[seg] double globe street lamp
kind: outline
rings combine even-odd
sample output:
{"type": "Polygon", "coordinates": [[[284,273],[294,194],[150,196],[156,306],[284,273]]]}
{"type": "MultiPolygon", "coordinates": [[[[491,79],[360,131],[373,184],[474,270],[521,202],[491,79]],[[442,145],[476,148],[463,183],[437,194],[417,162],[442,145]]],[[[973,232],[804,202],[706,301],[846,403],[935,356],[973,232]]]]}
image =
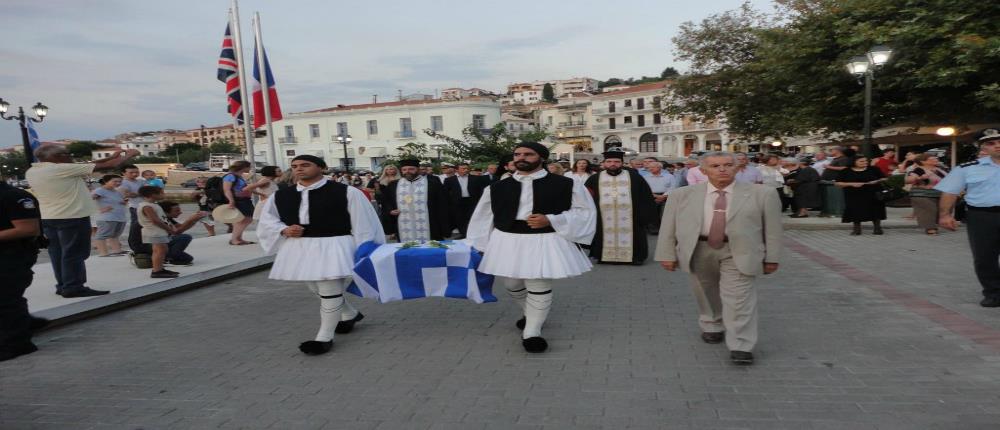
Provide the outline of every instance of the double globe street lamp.
{"type": "Polygon", "coordinates": [[[862,146],[862,154],[870,159],[873,155],[872,150],[871,107],[871,91],[874,71],[879,69],[888,62],[892,54],[892,50],[889,46],[879,45],[873,47],[864,55],[852,57],[847,66],[848,71],[859,79],[859,84],[862,79],[865,87],[864,116],[864,133],[865,137],[862,146]]]}
{"type": "Polygon", "coordinates": [[[18,106],[18,114],[15,116],[7,116],[6,113],[11,105],[0,97],[0,118],[8,120],[15,120],[19,123],[26,160],[29,167],[33,161],[33,156],[28,133],[26,121],[30,121],[38,123],[42,122],[47,114],[48,107],[38,102],[32,108],[38,119],[26,115],[22,107],[18,106]]]}

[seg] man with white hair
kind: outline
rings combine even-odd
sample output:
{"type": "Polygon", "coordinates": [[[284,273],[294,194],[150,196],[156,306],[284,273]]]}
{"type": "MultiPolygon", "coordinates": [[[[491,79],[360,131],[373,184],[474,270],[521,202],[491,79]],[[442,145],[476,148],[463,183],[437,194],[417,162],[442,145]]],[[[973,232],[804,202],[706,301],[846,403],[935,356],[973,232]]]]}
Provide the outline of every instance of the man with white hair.
{"type": "Polygon", "coordinates": [[[69,150],[62,145],[42,145],[33,153],[37,160],[24,174],[39,202],[42,229],[49,242],[47,249],[56,278],[56,293],[64,298],[86,297],[108,294],[108,291],[94,290],[86,286],[86,270],[85,261],[90,255],[90,236],[91,228],[90,215],[97,212],[85,180],[95,171],[113,170],[124,164],[129,159],[140,154],[137,150],[120,151],[111,157],[88,163],[74,163],[69,150]]]}
{"type": "Polygon", "coordinates": [[[668,199],[660,230],[655,258],[667,271],[675,271],[678,267],[691,274],[691,283],[698,305],[702,341],[712,344],[726,342],[733,364],[753,364],[752,351],[757,341],[756,291],[752,284],[757,275],[774,273],[778,268],[778,260],[782,245],[781,203],[774,190],[761,185],[736,182],[737,161],[733,154],[725,152],[709,152],[702,157],[700,169],[708,176],[710,182],[676,189],[668,199]]]}

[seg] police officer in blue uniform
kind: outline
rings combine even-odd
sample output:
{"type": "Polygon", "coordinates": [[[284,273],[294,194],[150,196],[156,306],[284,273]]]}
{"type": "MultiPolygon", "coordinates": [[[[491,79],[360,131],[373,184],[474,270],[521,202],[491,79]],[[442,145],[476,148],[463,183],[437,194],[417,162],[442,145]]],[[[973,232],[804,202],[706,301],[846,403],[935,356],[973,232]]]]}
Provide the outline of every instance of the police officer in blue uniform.
{"type": "Polygon", "coordinates": [[[30,315],[24,293],[32,281],[33,275],[32,267],[37,259],[39,238],[41,234],[38,201],[29,193],[11,186],[0,181],[0,361],[6,361],[38,350],[31,341],[32,331],[44,326],[49,321],[39,318],[35,318],[30,315]]]}
{"type": "Polygon", "coordinates": [[[1000,307],[1000,131],[993,129],[987,129],[979,140],[981,150],[985,152],[986,156],[970,162],[962,164],[943,179],[935,188],[943,193],[940,199],[939,212],[939,225],[952,231],[956,229],[956,221],[952,212],[959,195],[964,191],[967,208],[966,222],[968,230],[968,235],[973,255],[975,272],[982,286],[984,298],[980,303],[983,307],[1000,307]]]}

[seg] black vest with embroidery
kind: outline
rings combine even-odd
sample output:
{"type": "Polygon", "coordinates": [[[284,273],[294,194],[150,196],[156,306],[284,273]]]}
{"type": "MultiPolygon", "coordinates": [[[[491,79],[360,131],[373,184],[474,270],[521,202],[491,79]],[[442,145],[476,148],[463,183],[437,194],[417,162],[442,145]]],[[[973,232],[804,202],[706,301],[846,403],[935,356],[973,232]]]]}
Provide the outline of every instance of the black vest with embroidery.
{"type": "MultiPolygon", "coordinates": [[[[347,186],[333,181],[328,181],[324,186],[309,191],[309,224],[305,226],[303,237],[324,237],[343,236],[351,234],[351,219],[348,211],[347,186]]],[[[274,194],[275,204],[278,211],[280,220],[288,226],[300,224],[299,215],[299,210],[301,202],[301,194],[294,186],[281,188],[274,194]]]]}
{"type": "MultiPolygon", "coordinates": [[[[512,177],[494,183],[490,187],[490,194],[494,228],[504,232],[522,234],[531,234],[552,233],[556,231],[550,226],[539,229],[530,228],[525,221],[515,219],[518,211],[521,191],[521,183],[512,177]]],[[[532,213],[539,214],[557,214],[567,211],[571,208],[574,182],[572,179],[562,176],[548,174],[543,177],[532,181],[533,203],[532,213]]]]}

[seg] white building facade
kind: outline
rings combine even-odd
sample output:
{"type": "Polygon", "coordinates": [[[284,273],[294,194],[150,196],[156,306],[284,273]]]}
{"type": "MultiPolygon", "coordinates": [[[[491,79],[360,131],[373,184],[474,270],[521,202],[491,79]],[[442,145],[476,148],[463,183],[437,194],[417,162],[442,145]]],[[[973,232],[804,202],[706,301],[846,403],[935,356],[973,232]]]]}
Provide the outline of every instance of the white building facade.
{"type": "Polygon", "coordinates": [[[680,158],[688,156],[695,151],[720,150],[729,148],[729,138],[723,124],[718,121],[707,123],[695,122],[688,119],[671,119],[661,113],[661,101],[669,90],[667,81],[643,84],[595,95],[591,99],[591,109],[594,152],[603,152],[615,146],[638,152],[640,157],[652,156],[660,158],[680,158]]]}
{"type": "MultiPolygon", "coordinates": [[[[343,106],[307,112],[286,114],[284,119],[273,124],[275,143],[278,153],[278,165],[285,168],[295,156],[307,154],[323,158],[330,167],[349,168],[353,170],[379,170],[388,155],[397,155],[397,148],[412,141],[429,145],[441,142],[425,134],[424,130],[430,130],[453,137],[461,137],[463,129],[470,126],[487,130],[501,121],[500,103],[484,96],[458,100],[417,100],[343,106]],[[346,145],[337,140],[338,136],[351,136],[351,142],[346,145]]],[[[270,159],[267,137],[255,139],[255,160],[260,164],[270,159]]]]}

